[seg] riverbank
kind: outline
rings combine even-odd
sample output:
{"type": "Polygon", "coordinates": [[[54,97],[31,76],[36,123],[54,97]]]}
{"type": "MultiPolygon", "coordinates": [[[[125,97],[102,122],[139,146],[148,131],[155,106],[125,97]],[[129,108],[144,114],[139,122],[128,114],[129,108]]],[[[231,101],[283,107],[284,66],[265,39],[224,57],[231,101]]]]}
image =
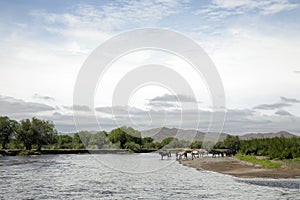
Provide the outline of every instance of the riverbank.
{"type": "Polygon", "coordinates": [[[236,158],[232,157],[225,157],[217,158],[206,157],[202,158],[198,158],[193,160],[189,159],[183,160],[178,161],[185,166],[195,168],[199,170],[203,170],[212,171],[220,173],[232,175],[237,177],[246,178],[300,178],[300,169],[286,162],[283,162],[282,167],[277,169],[270,169],[264,168],[260,165],[254,164],[240,160],[236,158]]]}

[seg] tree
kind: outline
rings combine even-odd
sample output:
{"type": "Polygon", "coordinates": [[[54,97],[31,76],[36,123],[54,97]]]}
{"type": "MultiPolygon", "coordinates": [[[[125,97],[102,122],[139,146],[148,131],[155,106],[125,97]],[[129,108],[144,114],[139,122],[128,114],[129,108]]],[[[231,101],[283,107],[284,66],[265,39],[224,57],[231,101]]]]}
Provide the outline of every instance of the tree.
{"type": "Polygon", "coordinates": [[[32,131],[35,138],[35,142],[37,145],[37,150],[40,151],[43,145],[52,144],[54,143],[57,135],[57,132],[55,128],[53,123],[50,121],[41,120],[36,118],[32,118],[31,127],[31,131],[32,131]]]}
{"type": "Polygon", "coordinates": [[[18,130],[17,137],[19,141],[23,142],[24,146],[25,146],[26,150],[31,150],[35,140],[34,135],[31,129],[31,121],[28,119],[24,119],[26,120],[22,120],[18,130]]]}
{"type": "Polygon", "coordinates": [[[84,144],[83,144],[81,139],[80,138],[79,134],[77,133],[75,133],[73,137],[72,144],[73,148],[76,149],[83,149],[84,148],[84,144]]]}
{"type": "Polygon", "coordinates": [[[112,130],[111,132],[108,136],[108,138],[111,142],[119,147],[119,148],[124,149],[127,142],[133,142],[139,145],[141,145],[142,141],[140,132],[130,127],[122,127],[112,130]]]}
{"type": "Polygon", "coordinates": [[[73,138],[71,136],[67,135],[58,135],[57,138],[57,148],[60,149],[71,149],[73,148],[72,144],[73,138]]]}
{"type": "Polygon", "coordinates": [[[224,140],[224,144],[226,148],[237,151],[240,150],[240,141],[238,136],[235,136],[227,135],[226,139],[224,140]]]}
{"type": "Polygon", "coordinates": [[[128,149],[133,152],[140,152],[140,148],[141,149],[139,144],[136,143],[132,141],[130,142],[126,142],[125,144],[125,148],[128,149]]]}
{"type": "Polygon", "coordinates": [[[87,148],[89,144],[90,140],[92,136],[92,134],[90,132],[86,131],[82,131],[78,132],[78,134],[81,140],[83,145],[87,148]]]}
{"type": "Polygon", "coordinates": [[[103,148],[107,143],[108,145],[107,133],[104,131],[100,131],[96,133],[91,136],[89,144],[92,145],[96,145],[98,149],[99,149],[103,148]]]}
{"type": "Polygon", "coordinates": [[[125,148],[125,144],[127,141],[126,134],[121,128],[117,128],[117,129],[112,130],[110,134],[108,135],[108,139],[114,144],[118,145],[119,148],[123,149],[125,148]]]}
{"type": "Polygon", "coordinates": [[[36,118],[32,118],[31,122],[29,119],[22,120],[18,130],[17,137],[24,145],[27,151],[32,149],[32,145],[36,144],[37,146],[37,150],[41,150],[42,145],[45,145],[50,144],[55,142],[55,140],[57,133],[52,122],[48,121],[41,120],[36,118]]]}
{"type": "Polygon", "coordinates": [[[142,139],[142,144],[150,143],[153,142],[153,138],[149,137],[145,137],[143,138],[142,139]]]}
{"type": "Polygon", "coordinates": [[[6,117],[2,117],[1,115],[0,120],[0,140],[2,147],[2,149],[4,149],[6,148],[6,144],[9,143],[11,136],[14,134],[18,124],[19,123],[14,120],[12,120],[5,116],[6,117]]]}
{"type": "Polygon", "coordinates": [[[161,143],[161,145],[162,147],[167,145],[175,138],[171,137],[166,137],[168,138],[163,139],[161,143]]]}
{"type": "Polygon", "coordinates": [[[124,126],[120,128],[125,132],[126,139],[126,142],[133,142],[137,144],[141,145],[142,143],[141,133],[137,130],[136,130],[131,127],[128,127],[124,126]]]}
{"type": "Polygon", "coordinates": [[[200,149],[202,146],[202,141],[195,141],[191,143],[190,147],[193,149],[200,149]]]}

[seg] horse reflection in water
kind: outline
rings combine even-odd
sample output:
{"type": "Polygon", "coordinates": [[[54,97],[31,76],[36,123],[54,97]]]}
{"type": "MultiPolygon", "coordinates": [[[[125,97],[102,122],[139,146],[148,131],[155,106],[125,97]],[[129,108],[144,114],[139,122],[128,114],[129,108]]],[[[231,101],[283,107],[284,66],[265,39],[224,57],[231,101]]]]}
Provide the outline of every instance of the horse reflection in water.
{"type": "Polygon", "coordinates": [[[163,157],[166,156],[169,158],[171,157],[171,153],[172,152],[168,151],[163,150],[165,151],[161,151],[157,152],[161,155],[161,160],[163,160],[163,157]]]}

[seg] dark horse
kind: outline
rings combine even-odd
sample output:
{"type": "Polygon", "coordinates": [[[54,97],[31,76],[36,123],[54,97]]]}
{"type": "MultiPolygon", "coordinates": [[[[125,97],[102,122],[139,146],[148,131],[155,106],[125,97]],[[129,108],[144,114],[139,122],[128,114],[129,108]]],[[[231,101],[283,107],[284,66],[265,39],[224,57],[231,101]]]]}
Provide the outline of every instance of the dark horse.
{"type": "Polygon", "coordinates": [[[160,156],[161,154],[161,158],[163,161],[163,157],[166,156],[169,158],[170,156],[171,158],[171,152],[169,151],[159,151],[160,156]]]}
{"type": "Polygon", "coordinates": [[[224,152],[221,150],[216,149],[212,149],[210,152],[212,155],[212,157],[218,157],[216,156],[221,157],[219,156],[224,157],[224,152]]]}
{"type": "Polygon", "coordinates": [[[237,153],[237,151],[232,149],[229,149],[225,151],[226,156],[230,156],[228,157],[232,156],[235,156],[237,153]]]}
{"type": "Polygon", "coordinates": [[[257,155],[257,151],[259,150],[256,149],[248,149],[245,153],[245,155],[251,155],[252,154],[257,155]]]}

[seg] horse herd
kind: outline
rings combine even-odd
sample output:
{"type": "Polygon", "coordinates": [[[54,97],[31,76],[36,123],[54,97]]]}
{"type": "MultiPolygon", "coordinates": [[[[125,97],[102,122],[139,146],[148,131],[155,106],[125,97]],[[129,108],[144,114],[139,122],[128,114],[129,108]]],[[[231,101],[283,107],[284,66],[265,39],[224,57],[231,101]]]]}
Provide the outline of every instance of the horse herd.
{"type": "MultiPolygon", "coordinates": [[[[213,149],[209,151],[205,149],[184,149],[186,150],[176,152],[176,158],[177,160],[182,159],[187,159],[189,153],[191,156],[192,160],[195,158],[199,158],[201,157],[208,156],[209,153],[212,154],[212,157],[220,157],[229,156],[233,156],[237,153],[235,150],[227,149],[221,149],[223,150],[217,149],[213,149]]],[[[160,154],[162,161],[163,159],[163,157],[167,156],[169,159],[171,156],[171,151],[166,150],[163,150],[159,151],[159,156],[160,154]]]]}

